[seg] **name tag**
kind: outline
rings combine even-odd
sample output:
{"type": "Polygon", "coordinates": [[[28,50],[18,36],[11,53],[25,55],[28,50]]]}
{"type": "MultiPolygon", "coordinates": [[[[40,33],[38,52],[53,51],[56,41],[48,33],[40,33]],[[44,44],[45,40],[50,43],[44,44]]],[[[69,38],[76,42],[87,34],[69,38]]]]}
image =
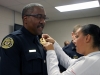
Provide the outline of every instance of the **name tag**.
{"type": "Polygon", "coordinates": [[[34,50],[29,50],[29,52],[36,52],[35,48],[34,50]]]}

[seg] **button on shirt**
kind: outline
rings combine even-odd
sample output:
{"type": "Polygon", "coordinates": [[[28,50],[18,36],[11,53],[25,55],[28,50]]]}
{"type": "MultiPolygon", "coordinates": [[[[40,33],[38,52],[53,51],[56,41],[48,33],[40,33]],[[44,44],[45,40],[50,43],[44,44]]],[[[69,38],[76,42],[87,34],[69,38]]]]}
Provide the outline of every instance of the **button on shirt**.
{"type": "Polygon", "coordinates": [[[55,51],[53,50],[47,51],[47,60],[46,58],[47,62],[48,75],[100,75],[100,51],[98,51],[91,53],[86,56],[83,56],[78,59],[72,59],[63,52],[61,47],[60,47],[58,43],[55,42],[54,45],[55,49],[54,47],[55,51]],[[67,70],[61,73],[59,71],[58,62],[58,58],[61,63],[67,70]]]}

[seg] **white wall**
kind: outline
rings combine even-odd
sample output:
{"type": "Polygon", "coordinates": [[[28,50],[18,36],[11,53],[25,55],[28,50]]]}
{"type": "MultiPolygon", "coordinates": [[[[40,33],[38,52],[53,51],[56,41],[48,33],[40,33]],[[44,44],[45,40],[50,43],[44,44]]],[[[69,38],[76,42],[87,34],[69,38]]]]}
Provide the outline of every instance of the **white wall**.
{"type": "Polygon", "coordinates": [[[0,44],[2,40],[7,34],[8,34],[12,32],[13,30],[14,23],[22,24],[21,19],[21,14],[17,12],[13,12],[15,11],[9,9],[2,6],[0,6],[0,44]]]}
{"type": "MultiPolygon", "coordinates": [[[[55,40],[57,40],[59,44],[63,47],[63,42],[66,40],[71,41],[71,33],[73,29],[74,25],[79,24],[84,24],[93,23],[99,25],[100,25],[100,16],[96,17],[85,18],[75,19],[67,20],[57,21],[47,22],[46,26],[45,27],[43,32],[46,33],[47,33],[52,36],[55,40]]],[[[0,44],[2,40],[6,35],[7,35],[13,31],[13,27],[14,23],[21,24],[22,26],[22,23],[21,14],[12,10],[9,9],[2,6],[0,6],[0,44]]]]}
{"type": "Polygon", "coordinates": [[[74,26],[78,24],[81,24],[82,25],[91,23],[96,24],[100,26],[100,16],[96,17],[84,18],[75,19],[67,20],[58,21],[48,22],[47,23],[44,29],[44,33],[48,33],[50,35],[55,39],[56,39],[56,40],[63,48],[64,44],[65,39],[66,40],[71,41],[72,37],[71,39],[71,33],[73,29],[74,26]]]}
{"type": "Polygon", "coordinates": [[[15,12],[15,23],[23,25],[22,24],[22,20],[21,13],[15,12]]]}

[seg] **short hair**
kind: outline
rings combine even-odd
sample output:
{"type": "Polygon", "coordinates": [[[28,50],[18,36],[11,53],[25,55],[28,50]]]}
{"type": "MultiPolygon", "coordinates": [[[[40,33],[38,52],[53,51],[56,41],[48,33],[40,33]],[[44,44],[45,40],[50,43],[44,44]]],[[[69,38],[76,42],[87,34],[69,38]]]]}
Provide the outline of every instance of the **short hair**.
{"type": "Polygon", "coordinates": [[[74,33],[82,26],[80,25],[75,25],[73,29],[73,33],[74,33]]]}
{"type": "Polygon", "coordinates": [[[22,17],[23,19],[24,15],[30,14],[34,11],[34,7],[39,7],[43,8],[43,5],[42,5],[38,3],[31,3],[29,4],[28,4],[23,8],[22,13],[22,17]]]}
{"type": "Polygon", "coordinates": [[[64,46],[70,45],[68,44],[71,42],[68,41],[64,41],[64,46]]]}

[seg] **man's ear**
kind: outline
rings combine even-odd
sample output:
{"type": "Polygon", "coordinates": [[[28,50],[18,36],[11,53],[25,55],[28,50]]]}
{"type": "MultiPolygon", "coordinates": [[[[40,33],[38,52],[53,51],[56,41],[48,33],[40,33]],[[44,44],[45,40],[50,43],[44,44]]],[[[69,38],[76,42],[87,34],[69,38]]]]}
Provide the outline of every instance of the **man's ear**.
{"type": "Polygon", "coordinates": [[[90,42],[92,37],[90,37],[92,36],[88,34],[86,37],[86,41],[87,43],[90,42]]]}
{"type": "Polygon", "coordinates": [[[23,18],[23,21],[26,25],[27,23],[27,17],[25,15],[23,18]]]}

